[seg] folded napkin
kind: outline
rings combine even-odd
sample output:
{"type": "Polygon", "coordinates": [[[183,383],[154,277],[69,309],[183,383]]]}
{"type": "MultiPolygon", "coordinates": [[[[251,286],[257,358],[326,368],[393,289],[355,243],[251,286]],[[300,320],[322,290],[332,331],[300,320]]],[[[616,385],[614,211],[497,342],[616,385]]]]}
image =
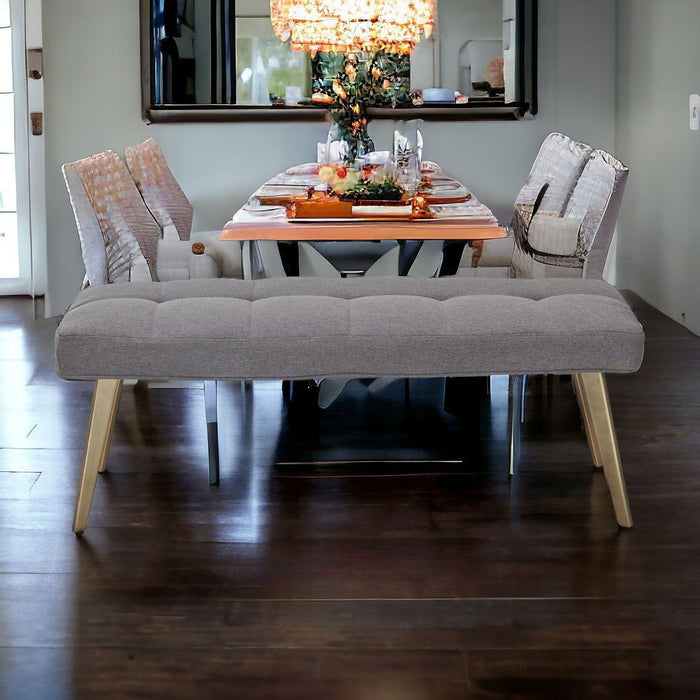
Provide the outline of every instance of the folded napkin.
{"type": "Polygon", "coordinates": [[[318,163],[305,163],[290,167],[283,173],[286,175],[313,175],[318,173],[319,165],[318,163]]]}

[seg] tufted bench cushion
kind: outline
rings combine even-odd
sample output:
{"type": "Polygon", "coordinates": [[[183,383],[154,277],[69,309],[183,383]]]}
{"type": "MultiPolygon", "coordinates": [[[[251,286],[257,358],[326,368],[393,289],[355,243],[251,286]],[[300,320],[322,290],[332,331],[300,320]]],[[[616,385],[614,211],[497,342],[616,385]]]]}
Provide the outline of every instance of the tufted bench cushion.
{"type": "Polygon", "coordinates": [[[595,372],[633,372],[641,365],[644,332],[626,302],[614,288],[600,280],[562,279],[533,280],[448,278],[426,279],[398,278],[290,278],[253,281],[229,279],[199,280],[95,286],[80,292],[62,319],[56,335],[57,371],[65,379],[97,379],[101,378],[294,379],[317,377],[402,377],[595,372]]]}
{"type": "MultiPolygon", "coordinates": [[[[522,385],[522,374],[573,374],[595,465],[603,467],[619,525],[630,527],[632,522],[603,373],[636,371],[642,360],[644,338],[642,328],[621,295],[604,281],[583,279],[516,280],[454,278],[294,278],[259,280],[220,279],[102,285],[81,291],[63,317],[56,332],[57,371],[62,378],[96,380],[73,531],[80,534],[86,526],[98,473],[105,469],[123,378],[235,379],[295,379],[319,377],[414,377],[513,374],[513,390],[522,385]]],[[[210,483],[218,483],[215,381],[205,381],[205,401],[210,449],[210,483]]],[[[511,424],[511,474],[517,461],[519,437],[519,401],[513,401],[511,424]]]]}

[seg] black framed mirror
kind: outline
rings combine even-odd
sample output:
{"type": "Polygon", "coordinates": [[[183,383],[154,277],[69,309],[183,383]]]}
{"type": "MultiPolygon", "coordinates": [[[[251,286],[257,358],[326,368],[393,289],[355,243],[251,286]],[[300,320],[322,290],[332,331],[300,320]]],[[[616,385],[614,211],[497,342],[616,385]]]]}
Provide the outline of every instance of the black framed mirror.
{"type": "MultiPolygon", "coordinates": [[[[143,119],[150,122],[281,120],[324,120],[328,108],[312,103],[313,71],[309,54],[293,52],[274,36],[269,17],[269,0],[140,0],[143,119]]],[[[378,105],[369,108],[368,117],[398,119],[416,118],[454,120],[479,119],[514,119],[537,112],[537,0],[437,0],[436,31],[431,38],[422,40],[410,57],[410,89],[415,97],[428,87],[447,86],[448,92],[422,92],[426,100],[404,100],[394,106],[378,105]],[[453,93],[464,96],[459,102],[443,99],[453,93]]]]}

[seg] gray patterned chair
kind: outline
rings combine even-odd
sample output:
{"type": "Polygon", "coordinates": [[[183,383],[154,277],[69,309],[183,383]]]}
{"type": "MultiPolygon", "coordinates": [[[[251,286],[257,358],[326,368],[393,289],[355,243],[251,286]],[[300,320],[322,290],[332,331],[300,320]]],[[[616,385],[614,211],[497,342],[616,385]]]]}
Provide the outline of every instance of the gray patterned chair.
{"type": "MultiPolygon", "coordinates": [[[[115,151],[107,151],[64,165],[62,169],[78,231],[86,273],[83,282],[83,288],[107,284],[143,281],[164,281],[213,278],[221,277],[220,262],[209,254],[195,255],[187,238],[186,221],[176,216],[174,220],[185,227],[170,226],[162,230],[145,203],[125,164],[115,151]],[[185,232],[185,240],[180,239],[179,231],[185,232]]],[[[209,462],[218,464],[218,441],[216,431],[216,383],[207,381],[204,386],[209,446],[209,462]]]]}
{"type": "Polygon", "coordinates": [[[548,277],[602,277],[629,171],[623,164],[606,152],[575,141],[560,133],[552,133],[543,142],[525,184],[516,198],[511,237],[498,241],[485,241],[480,255],[467,248],[457,275],[464,276],[543,278],[548,277]],[[536,213],[532,210],[539,193],[543,194],[536,213]]]}
{"type": "Polygon", "coordinates": [[[176,279],[209,278],[220,276],[217,264],[213,257],[192,255],[190,241],[181,240],[171,231],[165,239],[158,224],[145,204],[125,164],[114,151],[107,151],[64,165],[62,169],[78,231],[86,274],[82,286],[135,281],[163,281],[176,279]]]}
{"type": "MultiPolygon", "coordinates": [[[[210,231],[192,232],[193,208],[172,172],[160,147],[154,138],[149,138],[145,142],[125,148],[125,160],[132,177],[145,203],[161,230],[163,239],[197,242],[201,244],[199,250],[216,261],[218,268],[219,276],[239,278],[243,276],[242,267],[241,246],[231,242],[219,241],[220,230],[210,231]]],[[[276,260],[271,260],[267,262],[268,269],[275,269],[276,260]]],[[[266,251],[262,251],[267,255],[274,254],[275,250],[266,251]]]]}
{"type": "MultiPolygon", "coordinates": [[[[544,140],[525,183],[517,196],[512,224],[513,234],[505,239],[484,242],[482,249],[466,248],[462,264],[456,273],[460,276],[491,277],[506,277],[540,279],[553,277],[602,278],[629,171],[622,163],[606,152],[575,141],[561,133],[552,133],[544,140]]],[[[513,395],[519,395],[518,407],[523,410],[527,376],[511,378],[513,395]]]]}

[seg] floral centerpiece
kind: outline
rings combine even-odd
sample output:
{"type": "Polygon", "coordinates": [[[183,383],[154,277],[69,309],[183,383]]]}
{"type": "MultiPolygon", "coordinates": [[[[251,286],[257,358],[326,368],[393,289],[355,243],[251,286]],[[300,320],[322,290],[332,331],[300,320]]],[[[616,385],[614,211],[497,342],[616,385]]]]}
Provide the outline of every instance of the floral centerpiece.
{"type": "Polygon", "coordinates": [[[383,177],[378,180],[373,180],[370,175],[367,179],[361,178],[356,183],[349,186],[339,194],[340,201],[370,201],[399,202],[404,199],[405,189],[389,177],[383,177]]]}
{"type": "Polygon", "coordinates": [[[330,115],[340,130],[340,139],[348,144],[348,157],[351,161],[375,149],[367,130],[368,118],[366,109],[370,106],[397,106],[410,102],[409,56],[380,51],[370,53],[351,53],[345,54],[320,52],[312,59],[313,83],[312,103],[330,105],[330,115]]]}

